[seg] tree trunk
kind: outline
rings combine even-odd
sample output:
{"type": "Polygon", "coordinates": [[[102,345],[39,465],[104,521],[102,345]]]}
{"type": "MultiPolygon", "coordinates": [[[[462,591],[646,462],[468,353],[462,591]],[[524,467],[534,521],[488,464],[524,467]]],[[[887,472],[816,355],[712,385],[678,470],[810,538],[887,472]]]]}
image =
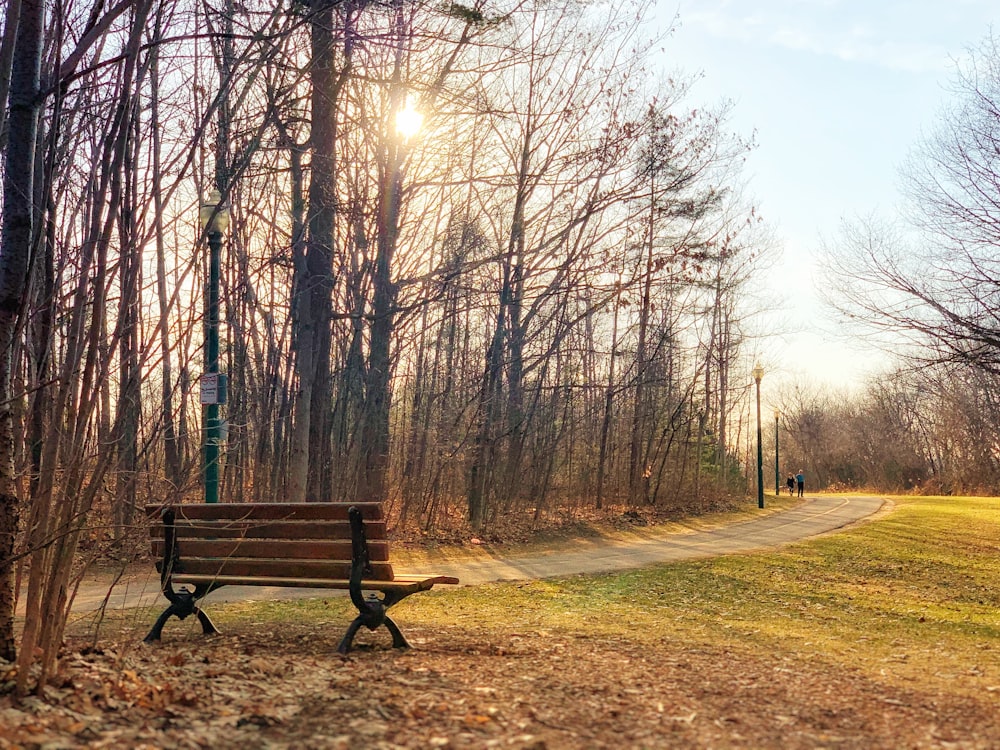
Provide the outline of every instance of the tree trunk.
{"type": "MultiPolygon", "coordinates": [[[[165,244],[164,239],[164,210],[162,189],[159,102],[159,46],[155,44],[150,48],[150,125],[152,141],[151,163],[152,167],[152,187],[156,257],[155,271],[159,318],[157,328],[160,341],[161,365],[161,380],[160,405],[164,437],[165,472],[167,482],[176,492],[182,484],[181,454],[174,414],[174,391],[171,344],[168,327],[170,306],[168,299],[165,244]]],[[[159,12],[156,19],[154,37],[160,39],[162,16],[159,12]]]]}
{"type": "Polygon", "coordinates": [[[40,0],[23,0],[19,17],[10,80],[8,128],[8,142],[3,180],[3,213],[0,228],[0,659],[15,660],[13,574],[12,557],[17,526],[18,502],[14,461],[15,452],[12,413],[14,397],[12,390],[13,363],[12,359],[19,316],[25,297],[34,217],[34,196],[35,154],[39,114],[42,103],[39,91],[44,5],[40,0]]]}
{"type": "Polygon", "coordinates": [[[373,318],[369,348],[365,398],[365,412],[361,443],[363,473],[359,494],[360,499],[376,502],[385,502],[389,461],[389,424],[391,361],[390,345],[395,326],[395,312],[398,290],[392,279],[392,263],[397,240],[401,190],[401,155],[398,143],[391,143],[388,147],[385,181],[380,201],[378,237],[378,247],[373,280],[373,318]]]}
{"type": "Polygon", "coordinates": [[[609,364],[608,379],[605,391],[604,405],[600,435],[600,441],[597,472],[596,507],[600,510],[603,506],[606,469],[608,458],[608,446],[613,412],[615,377],[617,357],[618,327],[620,307],[621,285],[619,284],[613,302],[613,316],[611,340],[611,350],[609,354],[609,364]]]}
{"type": "Polygon", "coordinates": [[[118,209],[119,243],[119,271],[120,297],[118,315],[119,355],[119,372],[117,418],[120,426],[116,436],[118,461],[116,473],[117,491],[113,500],[115,537],[120,540],[133,520],[133,513],[136,506],[136,481],[138,470],[138,450],[137,445],[141,415],[141,402],[139,356],[139,291],[141,287],[141,259],[139,255],[141,245],[137,243],[136,210],[136,162],[139,119],[138,111],[132,110],[126,130],[131,132],[126,148],[129,152],[124,164],[125,170],[118,209]]]}
{"type": "Polygon", "coordinates": [[[296,311],[294,341],[298,382],[293,425],[288,494],[290,501],[303,502],[312,493],[321,492],[321,466],[328,432],[330,404],[329,358],[333,276],[332,249],[336,203],[335,145],[338,95],[350,68],[349,61],[338,74],[335,67],[334,2],[323,2],[313,15],[310,27],[311,39],[310,79],[312,85],[310,146],[312,155],[307,222],[308,231],[304,258],[300,253],[297,258],[293,305],[296,311]]]}
{"type": "Polygon", "coordinates": [[[629,462],[629,495],[632,503],[642,503],[647,499],[647,491],[651,468],[647,463],[648,451],[643,449],[643,437],[644,431],[652,428],[647,423],[647,393],[648,361],[647,342],[651,311],[651,289],[652,283],[655,216],[654,191],[651,183],[648,233],[642,295],[639,313],[639,327],[635,363],[635,384],[629,462]]]}
{"type": "Polygon", "coordinates": [[[405,148],[402,136],[394,131],[394,119],[406,104],[402,81],[403,56],[407,39],[402,2],[396,6],[395,26],[396,50],[389,100],[388,124],[390,133],[386,135],[377,224],[377,253],[374,266],[373,285],[373,318],[370,337],[365,398],[365,412],[361,443],[361,457],[363,468],[359,497],[368,501],[385,502],[389,461],[389,417],[391,397],[391,339],[394,333],[398,288],[392,279],[398,235],[402,194],[402,174],[405,148]]]}

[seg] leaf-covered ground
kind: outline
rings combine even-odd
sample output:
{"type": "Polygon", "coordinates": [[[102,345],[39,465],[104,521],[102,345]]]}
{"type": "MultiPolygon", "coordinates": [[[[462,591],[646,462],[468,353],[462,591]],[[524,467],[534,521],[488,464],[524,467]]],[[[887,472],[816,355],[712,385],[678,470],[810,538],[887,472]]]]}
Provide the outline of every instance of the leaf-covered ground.
{"type": "Polygon", "coordinates": [[[1000,499],[902,498],[893,513],[855,529],[763,554],[729,556],[615,574],[437,590],[408,599],[392,612],[416,648],[403,652],[391,650],[385,630],[359,634],[359,648],[343,658],[336,647],[353,613],[344,597],[288,602],[246,602],[208,607],[224,634],[206,639],[192,620],[169,623],[161,645],[145,646],[140,640],[160,610],[120,610],[97,622],[76,622],[64,653],[60,683],[20,703],[5,693],[11,678],[0,670],[0,748],[357,748],[1000,748],[1000,499]]]}
{"type": "Polygon", "coordinates": [[[416,648],[403,652],[388,649],[384,633],[364,634],[360,647],[345,658],[336,653],[341,623],[325,628],[284,623],[278,631],[264,624],[209,638],[184,632],[157,646],[129,645],[68,654],[63,683],[17,706],[9,697],[0,701],[1,748],[113,747],[118,748],[637,748],[741,747],[752,748],[995,748],[1000,746],[999,688],[984,685],[979,696],[873,679],[849,667],[814,662],[808,655],[773,655],[674,642],[652,644],[630,638],[625,622],[621,638],[597,637],[569,630],[549,631],[511,627],[449,627],[407,630],[416,648]]]}

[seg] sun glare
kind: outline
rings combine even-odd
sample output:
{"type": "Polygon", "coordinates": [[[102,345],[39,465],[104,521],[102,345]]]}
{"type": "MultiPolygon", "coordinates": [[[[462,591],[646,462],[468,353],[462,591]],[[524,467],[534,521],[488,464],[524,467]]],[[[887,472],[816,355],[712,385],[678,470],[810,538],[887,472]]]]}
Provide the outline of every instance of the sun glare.
{"type": "Polygon", "coordinates": [[[423,121],[423,114],[417,111],[412,101],[408,101],[405,107],[396,114],[396,129],[399,134],[405,138],[411,138],[419,132],[423,121]]]}

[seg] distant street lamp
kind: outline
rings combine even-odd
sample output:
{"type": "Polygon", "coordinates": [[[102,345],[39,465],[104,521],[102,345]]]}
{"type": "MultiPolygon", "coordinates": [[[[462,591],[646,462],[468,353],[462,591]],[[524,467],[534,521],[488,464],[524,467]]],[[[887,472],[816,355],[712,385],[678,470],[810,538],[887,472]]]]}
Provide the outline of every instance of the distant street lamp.
{"type": "Polygon", "coordinates": [[[777,498],[780,494],[779,465],[779,423],[780,411],[777,409],[774,410],[775,428],[775,495],[777,498]]]}
{"type": "Polygon", "coordinates": [[[758,508],[764,508],[763,477],[762,439],[761,418],[760,391],[760,386],[764,371],[759,362],[751,372],[756,384],[756,405],[757,427],[757,470],[758,508]]]}
{"type": "Polygon", "coordinates": [[[200,223],[207,236],[209,251],[209,264],[205,306],[205,368],[200,385],[200,401],[204,408],[204,457],[203,470],[205,503],[219,502],[219,460],[221,436],[221,423],[219,417],[219,405],[226,402],[226,380],[219,367],[219,291],[221,272],[221,253],[224,235],[229,225],[229,209],[222,203],[219,191],[214,189],[207,200],[201,204],[199,213],[200,223]]]}

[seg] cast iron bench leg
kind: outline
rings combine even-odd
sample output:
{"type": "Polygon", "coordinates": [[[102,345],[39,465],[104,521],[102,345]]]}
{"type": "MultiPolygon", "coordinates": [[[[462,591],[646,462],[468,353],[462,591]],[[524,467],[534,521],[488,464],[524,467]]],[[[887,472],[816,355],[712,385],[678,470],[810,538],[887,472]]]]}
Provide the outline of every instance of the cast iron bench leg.
{"type": "Polygon", "coordinates": [[[391,634],[393,639],[392,647],[394,648],[407,649],[412,648],[398,627],[390,617],[386,616],[384,620],[384,624],[391,634]]]}
{"type": "Polygon", "coordinates": [[[195,605],[196,598],[192,592],[182,591],[175,594],[175,597],[165,611],[161,614],[152,628],[144,639],[144,643],[152,643],[160,640],[162,635],[162,629],[171,616],[175,616],[182,621],[192,614],[196,615],[203,629],[203,634],[207,635],[218,634],[218,630],[207,614],[195,605]]]}
{"type": "MultiPolygon", "coordinates": [[[[394,647],[398,645],[397,633],[401,639],[403,637],[395,625],[386,615],[387,604],[372,594],[368,599],[362,596],[359,587],[358,575],[352,580],[351,595],[352,600],[359,612],[358,616],[353,620],[338,647],[338,652],[345,655],[350,649],[357,631],[363,626],[372,631],[385,624],[393,635],[393,643],[394,647]]],[[[360,571],[360,566],[355,563],[355,572],[360,571]]]]}
{"type": "Polygon", "coordinates": [[[392,619],[385,614],[380,601],[377,608],[372,606],[367,612],[360,613],[351,623],[337,649],[339,653],[344,654],[348,653],[352,645],[355,636],[360,628],[364,626],[373,631],[381,625],[385,625],[392,637],[392,648],[407,649],[411,648],[405,637],[392,619]]]}
{"type": "Polygon", "coordinates": [[[162,632],[163,628],[167,621],[174,613],[174,606],[172,603],[159,617],[149,632],[144,639],[145,643],[150,644],[161,640],[162,632]]]}
{"type": "Polygon", "coordinates": [[[337,651],[342,654],[347,654],[352,646],[353,640],[358,630],[365,624],[363,615],[359,615],[350,624],[338,647],[337,651]]]}
{"type": "Polygon", "coordinates": [[[208,635],[213,635],[221,633],[214,625],[214,624],[206,613],[198,607],[195,607],[194,611],[203,629],[203,634],[208,635]]]}

